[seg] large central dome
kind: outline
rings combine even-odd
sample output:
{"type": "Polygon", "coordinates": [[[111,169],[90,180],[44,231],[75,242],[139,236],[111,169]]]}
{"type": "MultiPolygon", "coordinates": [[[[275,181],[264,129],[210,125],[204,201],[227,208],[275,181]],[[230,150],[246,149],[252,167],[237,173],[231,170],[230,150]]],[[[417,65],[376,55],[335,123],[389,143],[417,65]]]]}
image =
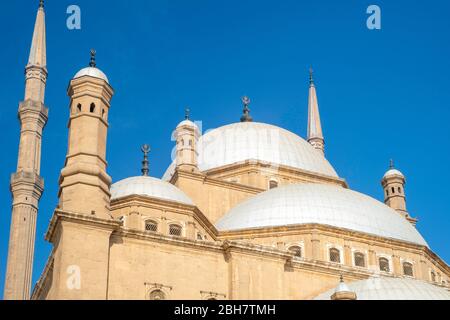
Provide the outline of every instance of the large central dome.
{"type": "MultiPolygon", "coordinates": [[[[334,177],[338,177],[337,173],[326,159],[306,141],[295,134],[279,127],[263,123],[249,122],[242,122],[224,126],[208,131],[199,139],[198,148],[198,166],[201,171],[205,171],[223,166],[242,162],[252,160],[268,163],[272,165],[281,165],[311,172],[317,174],[334,177]]],[[[172,164],[164,175],[164,179],[168,180],[174,171],[174,164],[172,164]]]]}

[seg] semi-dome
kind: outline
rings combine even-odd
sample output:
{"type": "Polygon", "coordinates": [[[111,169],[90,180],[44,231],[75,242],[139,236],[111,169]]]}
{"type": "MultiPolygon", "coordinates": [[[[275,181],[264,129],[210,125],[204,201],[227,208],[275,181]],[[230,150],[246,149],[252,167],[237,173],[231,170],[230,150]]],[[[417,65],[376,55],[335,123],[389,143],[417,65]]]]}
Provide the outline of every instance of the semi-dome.
{"type": "Polygon", "coordinates": [[[175,186],[169,183],[156,178],[145,176],[138,176],[124,179],[115,183],[111,186],[111,198],[112,200],[131,195],[139,195],[157,198],[176,202],[184,204],[193,205],[192,200],[183,192],[175,186]]]}
{"type": "MultiPolygon", "coordinates": [[[[307,171],[314,173],[337,178],[338,176],[334,169],[321,153],[316,150],[307,142],[294,133],[273,125],[254,122],[241,122],[220,127],[207,132],[199,139],[198,146],[198,165],[200,170],[203,171],[249,160],[256,160],[274,165],[283,165],[307,171]]],[[[162,179],[169,180],[174,171],[175,167],[174,162],[167,170],[162,179]]]]}
{"type": "Polygon", "coordinates": [[[331,185],[307,183],[282,186],[259,194],[247,200],[233,208],[217,222],[216,226],[220,231],[268,227],[308,224],[313,223],[342,228],[383,237],[401,240],[427,246],[426,242],[417,230],[403,217],[390,207],[368,196],[342,187],[331,185]]]}
{"type": "Polygon", "coordinates": [[[78,72],[76,74],[73,78],[74,79],[81,78],[79,77],[85,76],[89,76],[105,80],[108,84],[109,82],[109,81],[106,75],[99,69],[95,67],[87,67],[82,69],[78,72]]]}
{"type": "MultiPolygon", "coordinates": [[[[420,280],[405,278],[379,277],[371,277],[371,278],[346,284],[352,292],[355,292],[358,300],[450,300],[450,292],[445,289],[420,280]]],[[[330,300],[331,295],[335,292],[335,288],[321,294],[314,299],[316,300],[330,300]]]]}

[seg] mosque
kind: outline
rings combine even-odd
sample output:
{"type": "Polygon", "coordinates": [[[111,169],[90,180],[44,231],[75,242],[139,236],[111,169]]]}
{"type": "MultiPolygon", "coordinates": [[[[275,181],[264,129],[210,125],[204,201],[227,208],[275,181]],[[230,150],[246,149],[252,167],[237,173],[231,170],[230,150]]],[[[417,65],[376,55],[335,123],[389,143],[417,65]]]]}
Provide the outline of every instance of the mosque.
{"type": "Polygon", "coordinates": [[[149,146],[143,145],[142,175],[114,182],[108,173],[107,138],[110,112],[116,112],[112,100],[114,90],[106,75],[97,66],[93,50],[89,66],[75,73],[68,86],[68,142],[66,159],[59,178],[59,203],[55,209],[45,236],[53,248],[37,283],[31,283],[38,204],[45,186],[40,174],[41,141],[48,114],[44,101],[47,76],[44,2],[40,0],[28,63],[25,69],[25,96],[18,109],[21,128],[17,170],[11,177],[12,216],[4,298],[17,300],[70,299],[135,299],[139,300],[186,299],[202,300],[271,299],[369,300],[374,299],[450,299],[450,267],[432,250],[416,228],[417,220],[409,214],[406,204],[404,175],[392,164],[380,181],[384,196],[384,203],[351,189],[325,157],[325,141],[321,125],[317,95],[312,72],[309,80],[308,129],[306,139],[275,125],[254,122],[250,114],[250,99],[243,98],[243,114],[240,121],[201,134],[199,127],[187,116],[175,128],[176,150],[174,159],[161,179],[149,176],[149,146]]]}

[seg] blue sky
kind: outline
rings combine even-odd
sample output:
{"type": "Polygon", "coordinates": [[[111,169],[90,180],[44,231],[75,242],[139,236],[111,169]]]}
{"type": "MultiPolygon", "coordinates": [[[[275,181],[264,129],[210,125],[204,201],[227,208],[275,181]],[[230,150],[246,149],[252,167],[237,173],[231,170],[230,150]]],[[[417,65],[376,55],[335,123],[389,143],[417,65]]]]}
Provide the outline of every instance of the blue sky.
{"type": "MultiPolygon", "coordinates": [[[[48,65],[49,75],[46,102],[50,109],[49,121],[44,133],[42,152],[42,173],[47,186],[39,210],[33,281],[38,279],[51,247],[42,239],[57,201],[58,177],[64,162],[67,144],[68,100],[66,93],[68,82],[77,71],[88,64],[90,47],[97,49],[97,65],[107,74],[116,92],[112,103],[108,141],[109,172],[115,181],[140,173],[141,144],[148,143],[153,147],[150,155],[151,175],[160,177],[170,162],[171,131],[183,117],[185,106],[191,106],[192,118],[203,122],[203,128],[207,129],[238,121],[242,110],[240,96],[250,95],[253,120],[279,125],[302,136],[306,134],[308,67],[313,65],[326,142],[327,157],[341,176],[346,178],[351,188],[381,200],[383,196],[380,180],[391,157],[407,178],[408,207],[411,214],[419,218],[418,228],[434,251],[450,263],[449,235],[450,225],[450,145],[450,82],[449,1],[367,1],[361,0],[339,1],[260,0],[126,1],[48,0],[46,4],[48,65]],[[373,31],[366,29],[366,8],[372,4],[380,5],[382,12],[382,29],[373,31]],[[82,14],[82,30],[66,29],[66,9],[71,4],[79,4],[82,14]]],[[[11,196],[9,190],[9,174],[15,171],[19,137],[18,104],[23,98],[24,85],[23,70],[27,61],[38,0],[3,2],[0,14],[0,28],[2,35],[0,86],[1,167],[0,174],[0,289],[3,294],[10,221],[11,196]]]]}

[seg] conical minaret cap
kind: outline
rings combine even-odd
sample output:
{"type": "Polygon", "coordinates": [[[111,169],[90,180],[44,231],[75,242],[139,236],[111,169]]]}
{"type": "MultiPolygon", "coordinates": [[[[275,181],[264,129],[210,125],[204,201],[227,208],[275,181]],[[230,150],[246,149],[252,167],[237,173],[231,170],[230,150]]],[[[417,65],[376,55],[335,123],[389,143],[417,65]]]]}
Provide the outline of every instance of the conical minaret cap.
{"type": "Polygon", "coordinates": [[[39,66],[45,68],[47,63],[46,58],[46,34],[45,19],[44,2],[41,0],[39,6],[36,18],[33,35],[30,53],[28,63],[29,66],[39,66]]]}

